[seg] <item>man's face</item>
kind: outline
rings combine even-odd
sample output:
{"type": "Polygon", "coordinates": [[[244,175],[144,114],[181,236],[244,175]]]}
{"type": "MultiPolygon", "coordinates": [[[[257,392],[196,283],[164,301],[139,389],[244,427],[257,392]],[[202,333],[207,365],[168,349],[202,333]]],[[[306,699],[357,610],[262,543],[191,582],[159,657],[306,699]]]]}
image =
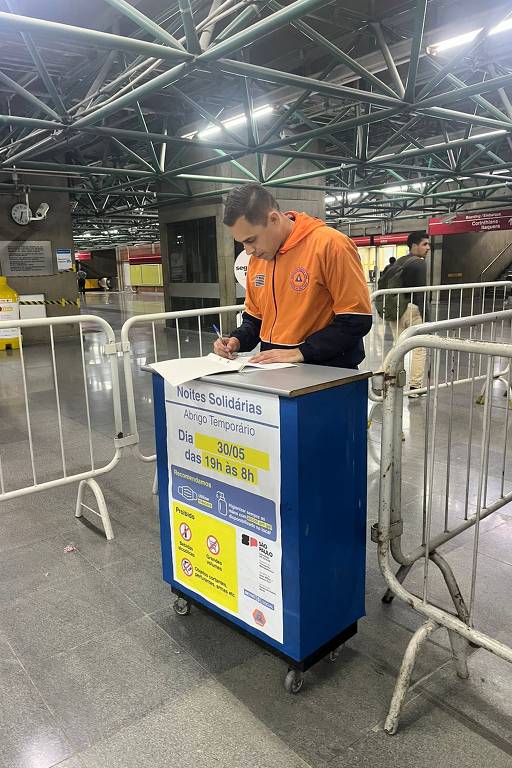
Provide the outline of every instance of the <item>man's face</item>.
{"type": "Polygon", "coordinates": [[[412,254],[421,258],[426,258],[430,250],[430,243],[428,238],[424,238],[419,244],[413,244],[411,251],[412,254]]]}
{"type": "Polygon", "coordinates": [[[270,211],[267,216],[267,221],[265,225],[249,223],[244,216],[240,217],[230,229],[234,239],[243,245],[247,254],[267,260],[272,260],[281,246],[283,237],[282,235],[280,217],[278,211],[270,211]]]}

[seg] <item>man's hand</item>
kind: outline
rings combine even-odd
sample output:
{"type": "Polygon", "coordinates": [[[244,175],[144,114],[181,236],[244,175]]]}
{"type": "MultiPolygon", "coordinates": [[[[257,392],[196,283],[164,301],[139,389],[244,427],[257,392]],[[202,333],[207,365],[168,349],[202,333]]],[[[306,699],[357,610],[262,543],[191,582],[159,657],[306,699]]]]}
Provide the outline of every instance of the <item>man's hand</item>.
{"type": "Polygon", "coordinates": [[[254,363],[268,364],[269,363],[300,363],[304,361],[304,359],[300,349],[296,348],[290,349],[275,349],[262,352],[251,358],[249,362],[254,363]]]}
{"type": "Polygon", "coordinates": [[[235,359],[236,355],[240,348],[240,341],[234,337],[227,338],[227,336],[216,340],[213,346],[213,351],[220,356],[229,359],[235,359]]]}

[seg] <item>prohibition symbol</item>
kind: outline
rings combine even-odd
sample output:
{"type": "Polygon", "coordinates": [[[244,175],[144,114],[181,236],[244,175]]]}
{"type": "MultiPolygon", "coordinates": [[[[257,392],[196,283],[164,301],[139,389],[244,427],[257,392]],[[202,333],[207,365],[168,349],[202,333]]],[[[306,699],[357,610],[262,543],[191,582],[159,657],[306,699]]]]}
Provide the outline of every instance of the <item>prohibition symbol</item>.
{"type": "Polygon", "coordinates": [[[184,558],[183,558],[181,562],[181,567],[184,573],[187,577],[191,577],[193,575],[194,571],[193,567],[191,563],[188,559],[184,558]]]}
{"type": "Polygon", "coordinates": [[[181,537],[186,541],[190,541],[192,537],[192,532],[188,524],[184,522],[180,524],[180,528],[179,529],[181,537]]]}
{"type": "Polygon", "coordinates": [[[209,535],[207,539],[207,546],[210,552],[214,555],[218,555],[220,552],[220,546],[218,540],[213,535],[209,535]]]}

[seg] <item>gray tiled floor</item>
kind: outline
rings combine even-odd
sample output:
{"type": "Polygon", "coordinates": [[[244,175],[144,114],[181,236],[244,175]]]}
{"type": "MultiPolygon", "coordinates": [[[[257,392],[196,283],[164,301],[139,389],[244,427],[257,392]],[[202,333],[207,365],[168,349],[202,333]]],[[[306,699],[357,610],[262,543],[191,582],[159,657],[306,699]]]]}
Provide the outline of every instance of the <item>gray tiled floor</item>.
{"type": "MultiPolygon", "coordinates": [[[[512,759],[511,667],[481,650],[472,650],[469,661],[471,677],[463,682],[455,676],[445,632],[434,633],[419,657],[399,733],[391,739],[381,729],[403,654],[422,618],[398,600],[387,606],[380,602],[384,587],[372,542],[367,545],[367,616],[334,665],[323,661],[309,672],[301,696],[287,696],[282,685],[286,665],[250,641],[196,609],[187,618],[174,615],[171,592],[161,579],[157,506],[151,491],[154,466],[127,455],[111,473],[100,479],[112,518],[116,539],[107,543],[93,522],[75,520],[76,485],[0,503],[0,768],[211,768],[309,768],[444,766],[456,761],[469,768],[510,766],[512,759]],[[66,555],[64,548],[71,543],[77,550],[66,555]]],[[[508,506],[482,524],[475,617],[504,642],[510,642],[512,618],[509,596],[512,585],[512,509],[508,506]]],[[[0,357],[0,450],[6,491],[33,481],[17,353],[0,357]]],[[[53,477],[61,461],[51,363],[43,347],[31,347],[26,352],[37,480],[53,477]]],[[[80,471],[90,458],[79,348],[72,340],[57,345],[62,402],[62,423],[68,471],[80,471]]],[[[426,409],[424,400],[405,405],[402,503],[407,524],[403,542],[406,548],[420,543],[422,526],[422,434],[426,409]]],[[[84,337],[88,360],[87,379],[96,466],[111,460],[113,432],[109,371],[98,356],[102,335],[87,331],[84,337]]],[[[467,427],[467,393],[457,390],[454,402],[450,519],[463,520],[467,427]]],[[[141,440],[145,453],[153,452],[151,381],[138,367],[151,360],[152,331],[142,327],[133,334],[136,353],[135,385],[141,440]]],[[[162,310],[158,296],[88,295],[86,312],[105,317],[117,332],[130,313],[162,310]]],[[[449,407],[444,403],[435,456],[434,525],[443,526],[449,407]]],[[[369,433],[368,522],[378,519],[380,409],[369,433]]],[[[446,547],[447,556],[467,594],[473,537],[471,530],[446,547]]],[[[500,494],[504,407],[493,422],[495,436],[489,458],[489,495],[500,494]]],[[[176,349],[172,332],[156,329],[160,354],[176,349]]],[[[446,591],[434,568],[431,595],[447,606],[446,591]]],[[[423,572],[417,566],[406,582],[410,588],[421,590],[423,572]]],[[[471,474],[469,512],[474,510],[477,476],[471,474]]],[[[197,354],[197,339],[190,333],[186,352],[197,354]]],[[[475,412],[477,438],[481,411],[475,412]]],[[[475,441],[473,458],[478,459],[479,447],[475,441]]]]}

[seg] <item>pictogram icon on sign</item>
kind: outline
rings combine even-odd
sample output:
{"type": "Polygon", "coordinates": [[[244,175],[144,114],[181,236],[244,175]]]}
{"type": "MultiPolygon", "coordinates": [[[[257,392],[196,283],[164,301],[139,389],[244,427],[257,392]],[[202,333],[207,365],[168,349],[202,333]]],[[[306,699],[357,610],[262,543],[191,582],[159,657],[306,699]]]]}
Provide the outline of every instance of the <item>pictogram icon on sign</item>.
{"type": "Polygon", "coordinates": [[[187,577],[191,577],[193,575],[194,571],[193,567],[191,563],[188,559],[184,558],[183,558],[181,562],[181,567],[184,573],[187,577]]]}
{"type": "Polygon", "coordinates": [[[211,535],[207,537],[207,546],[211,554],[216,555],[220,554],[220,546],[218,541],[215,536],[211,535]]]}
{"type": "Polygon", "coordinates": [[[180,524],[180,528],[179,529],[181,537],[187,542],[191,540],[192,536],[192,532],[188,524],[184,522],[180,524]]]}
{"type": "Polygon", "coordinates": [[[253,618],[255,622],[258,626],[263,627],[266,623],[266,618],[263,612],[259,609],[255,609],[252,614],[253,618]]]}

